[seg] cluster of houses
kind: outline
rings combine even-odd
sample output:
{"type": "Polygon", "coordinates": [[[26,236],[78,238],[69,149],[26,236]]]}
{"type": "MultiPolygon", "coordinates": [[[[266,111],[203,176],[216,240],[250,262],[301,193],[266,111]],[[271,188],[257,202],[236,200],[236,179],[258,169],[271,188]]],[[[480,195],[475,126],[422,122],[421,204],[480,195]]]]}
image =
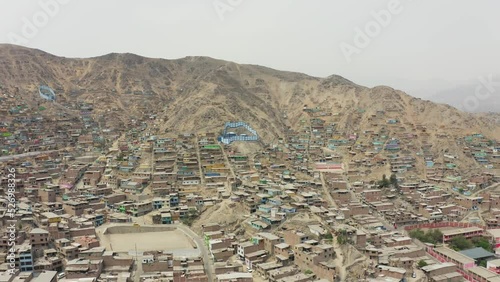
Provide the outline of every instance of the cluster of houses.
{"type": "Polygon", "coordinates": [[[209,281],[207,276],[202,258],[195,255],[182,255],[182,256],[167,252],[156,251],[154,252],[145,252],[141,258],[140,262],[142,270],[144,273],[140,278],[146,281],[172,281],[187,282],[191,281],[198,282],[202,282],[209,281]]]}
{"type": "Polygon", "coordinates": [[[481,134],[475,134],[464,137],[462,141],[460,140],[463,147],[464,152],[468,157],[472,157],[478,163],[483,166],[487,168],[493,168],[498,166],[500,162],[500,144],[492,140],[487,139],[486,137],[481,134]]]}
{"type": "Polygon", "coordinates": [[[148,184],[156,196],[168,195],[173,192],[189,193],[198,191],[200,186],[222,192],[229,186],[230,176],[229,169],[226,164],[221,145],[217,144],[215,135],[209,134],[201,136],[185,133],[172,138],[151,136],[141,137],[141,144],[134,144],[129,140],[119,141],[119,150],[121,158],[117,161],[112,159],[108,159],[108,165],[124,175],[133,175],[126,185],[126,192],[140,194],[148,184]],[[144,153],[148,154],[148,162],[143,162],[144,153]]]}
{"type": "MultiPolygon", "coordinates": [[[[16,194],[19,198],[17,204],[19,209],[14,218],[3,214],[1,223],[5,227],[16,223],[15,242],[15,252],[12,254],[9,241],[13,234],[6,232],[2,235],[1,246],[3,251],[1,268],[5,275],[12,274],[4,281],[13,281],[14,278],[19,279],[30,273],[45,273],[42,277],[48,281],[54,281],[64,279],[86,279],[92,277],[96,279],[102,276],[114,276],[119,281],[128,281],[134,260],[124,257],[120,257],[116,254],[101,247],[96,232],[96,227],[105,223],[105,215],[100,211],[104,209],[104,203],[97,201],[76,202],[76,199],[64,201],[58,188],[54,187],[36,189],[32,188],[31,192],[24,197],[25,188],[21,186],[16,194]]],[[[31,281],[31,277],[25,277],[22,281],[31,281]]]]}
{"type": "MultiPolygon", "coordinates": [[[[189,208],[203,206],[203,199],[193,194],[179,200],[179,193],[172,193],[166,196],[149,199],[135,198],[118,188],[112,188],[105,183],[105,166],[94,164],[75,164],[62,173],[42,169],[41,165],[47,160],[38,161],[30,160],[30,165],[18,170],[14,195],[17,209],[12,217],[7,211],[8,199],[6,191],[2,197],[1,222],[4,231],[1,242],[1,269],[4,273],[5,281],[27,281],[45,279],[44,281],[95,281],[102,279],[108,281],[131,281],[131,277],[134,261],[130,256],[124,256],[105,249],[98,238],[96,228],[108,222],[131,222],[135,216],[161,210],[163,215],[168,209],[171,222],[158,222],[158,224],[172,223],[187,216],[189,208]],[[83,185],[77,185],[71,189],[45,181],[35,181],[40,178],[58,179],[73,177],[83,185]],[[6,228],[12,224],[16,224],[15,243],[15,253],[11,260],[10,243],[12,236],[6,228]]],[[[177,281],[198,281],[192,279],[196,273],[192,268],[197,267],[202,281],[207,281],[199,257],[187,257],[181,256],[164,260],[168,267],[162,267],[157,276],[171,278],[177,281]],[[186,277],[185,272],[189,272],[191,276],[186,277]]],[[[6,187],[8,181],[6,177],[2,177],[1,185],[6,187]]]]}
{"type": "MultiPolygon", "coordinates": [[[[333,281],[336,276],[336,267],[332,260],[336,257],[333,245],[321,243],[322,237],[327,234],[317,234],[319,226],[310,226],[311,230],[315,231],[311,237],[304,233],[294,230],[288,230],[276,235],[270,232],[258,232],[253,237],[246,239],[239,239],[233,234],[227,234],[222,226],[218,224],[208,224],[202,227],[205,242],[216,265],[227,263],[230,258],[234,257],[237,262],[230,265],[240,265],[240,272],[242,267],[247,273],[255,273],[268,281],[317,281],[317,279],[324,279],[324,281],[333,281]]],[[[234,272],[232,276],[238,276],[234,272]]]]}
{"type": "Polygon", "coordinates": [[[85,103],[78,103],[59,106],[56,113],[48,113],[50,110],[42,105],[38,107],[24,103],[20,104],[8,101],[0,104],[0,155],[13,155],[34,152],[40,152],[56,150],[66,150],[75,151],[79,153],[105,150],[123,131],[122,127],[117,126],[114,119],[107,119],[102,116],[97,118],[92,113],[93,108],[91,104],[85,103]]]}
{"type": "MultiPolygon", "coordinates": [[[[460,263],[470,265],[447,250],[421,245],[398,231],[400,227],[462,220],[472,211],[485,211],[484,228],[500,228],[500,194],[493,190],[475,194],[500,179],[498,142],[476,134],[455,141],[460,151],[435,152],[433,138],[448,140],[447,134],[430,135],[425,126],[399,119],[397,109],[384,109],[369,115],[367,121],[373,129],[357,133],[353,126],[364,118],[364,109],[355,110],[347,123],[344,116],[319,108],[304,107],[304,114],[297,129],[287,128],[284,136],[277,139],[275,143],[255,153],[241,152],[238,146],[219,144],[216,133],[190,134],[161,134],[153,118],[143,120],[133,117],[121,127],[94,116],[92,103],[70,105],[79,113],[63,112],[49,120],[42,114],[43,106],[33,113],[27,106],[0,109],[8,117],[0,119],[0,148],[5,155],[35,152],[6,159],[1,165],[4,172],[7,166],[16,168],[16,221],[18,225],[16,261],[17,276],[4,279],[10,282],[16,277],[23,280],[96,278],[112,281],[129,281],[134,259],[119,256],[101,246],[95,229],[106,223],[133,223],[137,218],[149,216],[152,224],[171,224],[189,221],[208,207],[224,201],[244,207],[245,217],[241,222],[246,235],[229,233],[220,223],[204,224],[202,234],[213,261],[217,281],[253,281],[254,274],[270,281],[332,281],[338,278],[339,270],[335,260],[339,255],[330,238],[342,236],[370,261],[365,271],[356,274],[359,280],[368,277],[400,280],[414,275],[416,262],[424,260],[429,264],[421,270],[432,281],[454,281],[465,275],[486,276],[476,261],[473,267],[464,268],[460,263]],[[320,223],[307,225],[304,230],[284,230],[289,219],[300,213],[307,213],[320,219],[320,223]],[[396,177],[395,188],[378,187],[380,170],[396,177]],[[470,158],[480,169],[464,173],[457,156],[470,158]],[[40,275],[25,276],[30,272],[40,275]],[[57,276],[64,271],[65,278],[57,276]]],[[[200,257],[177,257],[170,253],[157,252],[144,255],[142,267],[149,281],[208,281],[203,261],[200,257]]],[[[7,230],[2,238],[3,270],[8,270],[8,235],[7,230]]],[[[3,229],[12,222],[6,208],[0,208],[3,229]]],[[[0,183],[4,188],[9,181],[3,172],[0,183]]],[[[3,204],[7,206],[8,200],[4,191],[3,204]]]]}

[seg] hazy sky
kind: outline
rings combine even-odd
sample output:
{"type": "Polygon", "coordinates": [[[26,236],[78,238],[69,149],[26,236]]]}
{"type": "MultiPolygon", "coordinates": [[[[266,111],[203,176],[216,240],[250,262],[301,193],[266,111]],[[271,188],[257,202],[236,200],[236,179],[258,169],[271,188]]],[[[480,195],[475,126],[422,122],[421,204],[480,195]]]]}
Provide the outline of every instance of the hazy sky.
{"type": "Polygon", "coordinates": [[[409,91],[434,85],[454,83],[500,72],[500,15],[500,0],[417,0],[369,0],[361,1],[316,0],[143,0],[37,0],[1,0],[0,5],[0,42],[15,43],[40,49],[60,56],[75,57],[97,56],[112,52],[128,52],[150,57],[175,58],[190,56],[208,56],[243,63],[257,64],[283,70],[296,71],[323,77],[336,73],[365,86],[385,84],[409,91]]]}

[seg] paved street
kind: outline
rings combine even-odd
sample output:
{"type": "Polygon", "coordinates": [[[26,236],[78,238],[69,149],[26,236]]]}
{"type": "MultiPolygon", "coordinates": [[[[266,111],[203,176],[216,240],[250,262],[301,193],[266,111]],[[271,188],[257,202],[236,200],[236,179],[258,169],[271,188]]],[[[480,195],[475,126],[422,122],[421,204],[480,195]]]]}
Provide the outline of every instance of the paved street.
{"type": "Polygon", "coordinates": [[[0,157],[0,162],[8,161],[13,159],[20,158],[29,157],[33,157],[38,155],[50,153],[56,151],[54,150],[50,151],[47,151],[31,152],[21,154],[4,156],[0,157]]]}
{"type": "Polygon", "coordinates": [[[196,243],[198,250],[200,250],[204,263],[204,265],[209,281],[214,281],[213,266],[213,262],[211,258],[208,250],[205,244],[204,245],[204,240],[195,233],[188,227],[184,225],[180,224],[175,224],[173,225],[182,231],[188,236],[196,243]]]}

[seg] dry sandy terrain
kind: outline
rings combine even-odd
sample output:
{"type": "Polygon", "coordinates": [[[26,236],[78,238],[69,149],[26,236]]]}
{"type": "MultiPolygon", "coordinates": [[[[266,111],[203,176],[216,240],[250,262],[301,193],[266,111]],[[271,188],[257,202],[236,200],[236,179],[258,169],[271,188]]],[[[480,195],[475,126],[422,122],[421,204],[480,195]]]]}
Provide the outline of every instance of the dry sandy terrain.
{"type": "Polygon", "coordinates": [[[110,248],[116,252],[126,252],[135,250],[135,246],[137,243],[137,250],[140,251],[165,250],[188,249],[192,249],[193,247],[189,239],[179,229],[174,231],[150,232],[138,233],[116,234],[112,234],[100,235],[102,246],[103,244],[106,248],[110,248]]]}

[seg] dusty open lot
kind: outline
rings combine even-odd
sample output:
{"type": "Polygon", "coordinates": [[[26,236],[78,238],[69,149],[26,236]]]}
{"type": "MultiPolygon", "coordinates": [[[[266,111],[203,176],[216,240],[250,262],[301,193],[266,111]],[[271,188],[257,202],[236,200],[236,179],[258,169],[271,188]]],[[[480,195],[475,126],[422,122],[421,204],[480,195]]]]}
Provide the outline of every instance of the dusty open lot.
{"type": "Polygon", "coordinates": [[[182,231],[175,229],[148,228],[118,227],[112,227],[109,233],[107,230],[98,234],[103,246],[116,252],[125,252],[134,251],[137,245],[137,251],[151,251],[156,250],[161,251],[166,250],[189,249],[193,249],[193,242],[182,231]]]}

